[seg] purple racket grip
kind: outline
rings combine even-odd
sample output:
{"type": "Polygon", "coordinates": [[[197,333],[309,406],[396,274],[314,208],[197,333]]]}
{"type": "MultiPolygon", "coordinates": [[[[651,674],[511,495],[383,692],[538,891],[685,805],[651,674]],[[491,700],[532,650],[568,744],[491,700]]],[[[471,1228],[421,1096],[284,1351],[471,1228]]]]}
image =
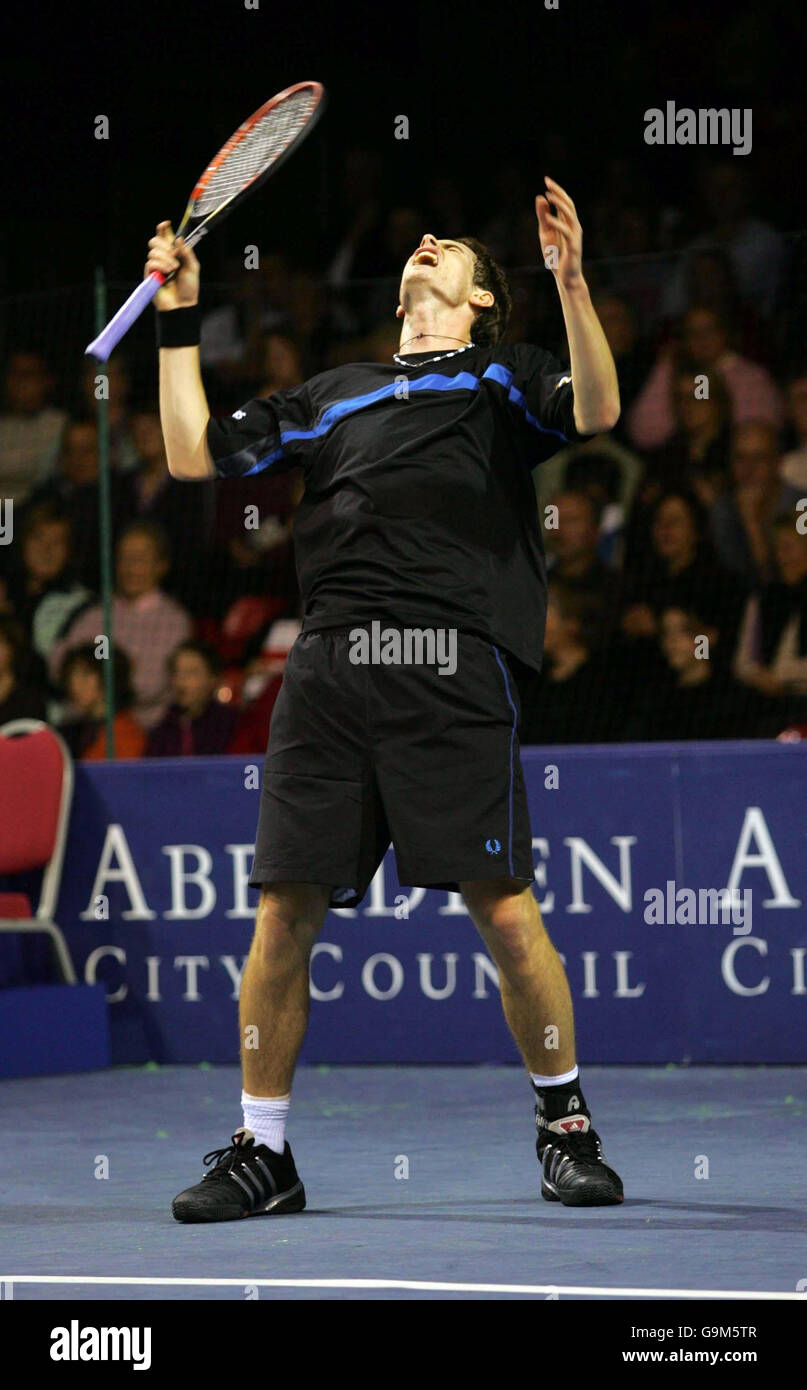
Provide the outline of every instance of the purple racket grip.
{"type": "Polygon", "coordinates": [[[107,361],[114,348],[145,309],[165,282],[165,278],[157,273],[153,273],[141,282],[94,341],[88,344],[85,350],[85,355],[91,355],[101,361],[107,361]]]}

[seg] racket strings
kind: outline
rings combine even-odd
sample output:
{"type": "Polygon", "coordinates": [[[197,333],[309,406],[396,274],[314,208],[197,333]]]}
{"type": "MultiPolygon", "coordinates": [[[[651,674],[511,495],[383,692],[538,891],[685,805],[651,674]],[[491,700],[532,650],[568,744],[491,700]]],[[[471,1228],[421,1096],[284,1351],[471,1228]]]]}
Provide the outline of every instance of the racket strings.
{"type": "Polygon", "coordinates": [[[317,94],[308,88],[291,95],[278,105],[274,106],[250,128],[242,138],[236,141],[218,166],[214,168],[194,207],[194,218],[203,218],[244,189],[272,163],[277,159],[307,124],[317,104],[317,94]]]}

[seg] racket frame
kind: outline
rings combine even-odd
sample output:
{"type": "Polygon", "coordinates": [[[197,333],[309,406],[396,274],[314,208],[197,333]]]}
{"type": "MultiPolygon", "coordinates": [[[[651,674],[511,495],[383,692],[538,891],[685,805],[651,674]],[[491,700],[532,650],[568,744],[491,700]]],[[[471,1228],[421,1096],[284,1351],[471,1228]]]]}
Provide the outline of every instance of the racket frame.
{"type": "MultiPolygon", "coordinates": [[[[242,123],[209,163],[194,186],[175,238],[183,236],[186,246],[192,249],[206,235],[213,220],[229,213],[242,197],[254,191],[280,166],[311,131],[324,110],[326,93],[321,83],[309,81],[293,84],[274,95],[242,123]],[[225,199],[194,225],[194,212],[211,178],[252,129],[276,106],[303,89],[310,89],[315,97],[315,106],[307,120],[278,155],[263,169],[225,199]]],[[[155,271],[146,276],[97,337],[85,348],[85,353],[105,362],[117,344],[162,287],[173,279],[177,271],[165,276],[155,271]]]]}

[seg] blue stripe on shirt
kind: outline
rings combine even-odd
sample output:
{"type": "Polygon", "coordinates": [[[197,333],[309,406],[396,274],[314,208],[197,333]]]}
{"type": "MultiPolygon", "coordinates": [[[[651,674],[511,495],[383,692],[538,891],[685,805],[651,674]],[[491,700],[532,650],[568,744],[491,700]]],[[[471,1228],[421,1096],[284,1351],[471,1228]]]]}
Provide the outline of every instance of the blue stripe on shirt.
{"type": "MultiPolygon", "coordinates": [[[[461,390],[478,391],[481,380],[491,380],[507,389],[509,400],[524,412],[526,422],[541,433],[555,436],[563,443],[569,442],[562,432],[542,426],[528,410],[524,394],[512,385],[513,373],[500,364],[494,363],[488,367],[481,378],[464,371],[452,377],[435,372],[407,382],[408,392],[423,390],[461,390]]],[[[263,471],[282,456],[284,446],[289,443],[319,438],[344,418],[394,395],[402,383],[397,380],[368,394],[338,402],[326,409],[317,425],[309,430],[280,430],[281,446],[259,461],[242,476],[246,476],[263,471]]]]}

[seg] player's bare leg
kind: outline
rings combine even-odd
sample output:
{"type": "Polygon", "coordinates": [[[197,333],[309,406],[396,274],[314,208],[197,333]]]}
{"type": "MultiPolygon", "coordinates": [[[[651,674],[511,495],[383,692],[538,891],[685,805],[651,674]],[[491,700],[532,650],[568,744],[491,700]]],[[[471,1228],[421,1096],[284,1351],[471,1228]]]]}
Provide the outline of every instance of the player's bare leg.
{"type": "Polygon", "coordinates": [[[244,1125],[233,1134],[231,1145],[206,1155],[205,1162],[211,1165],[203,1180],[179,1194],[172,1206],[174,1217],[181,1222],[212,1222],[265,1214],[280,1215],[303,1210],[307,1201],[285,1133],[294,1070],[305,1034],[309,1011],[309,965],[312,948],[328,908],[330,890],[316,885],[264,884],[259,903],[254,937],[242,979],[240,1011],[244,1125]]]}
{"type": "Polygon", "coordinates": [[[461,882],[460,888],[470,914],[498,969],[504,1014],[528,1070],[536,1096],[537,1151],[541,1169],[542,1196],[572,1206],[613,1204],[623,1201],[622,1182],[604,1160],[599,1138],[592,1128],[575,1061],[574,1023],[571,996],[563,965],[545,930],[532,888],[514,879],[461,882]]]}
{"type": "Polygon", "coordinates": [[[305,1034],[309,1015],[309,965],[312,948],[328,909],[329,890],[314,884],[264,884],[257,911],[255,932],[242,980],[239,1009],[243,1089],[254,1097],[279,1097],[289,1093],[296,1063],[305,1034]]]}
{"type": "Polygon", "coordinates": [[[516,880],[498,879],[461,883],[460,888],[468,910],[499,972],[502,1003],[506,1019],[529,1072],[552,1076],[564,1074],[575,1067],[574,1023],[571,996],[563,965],[544,927],[538,905],[531,888],[516,880]]]}

